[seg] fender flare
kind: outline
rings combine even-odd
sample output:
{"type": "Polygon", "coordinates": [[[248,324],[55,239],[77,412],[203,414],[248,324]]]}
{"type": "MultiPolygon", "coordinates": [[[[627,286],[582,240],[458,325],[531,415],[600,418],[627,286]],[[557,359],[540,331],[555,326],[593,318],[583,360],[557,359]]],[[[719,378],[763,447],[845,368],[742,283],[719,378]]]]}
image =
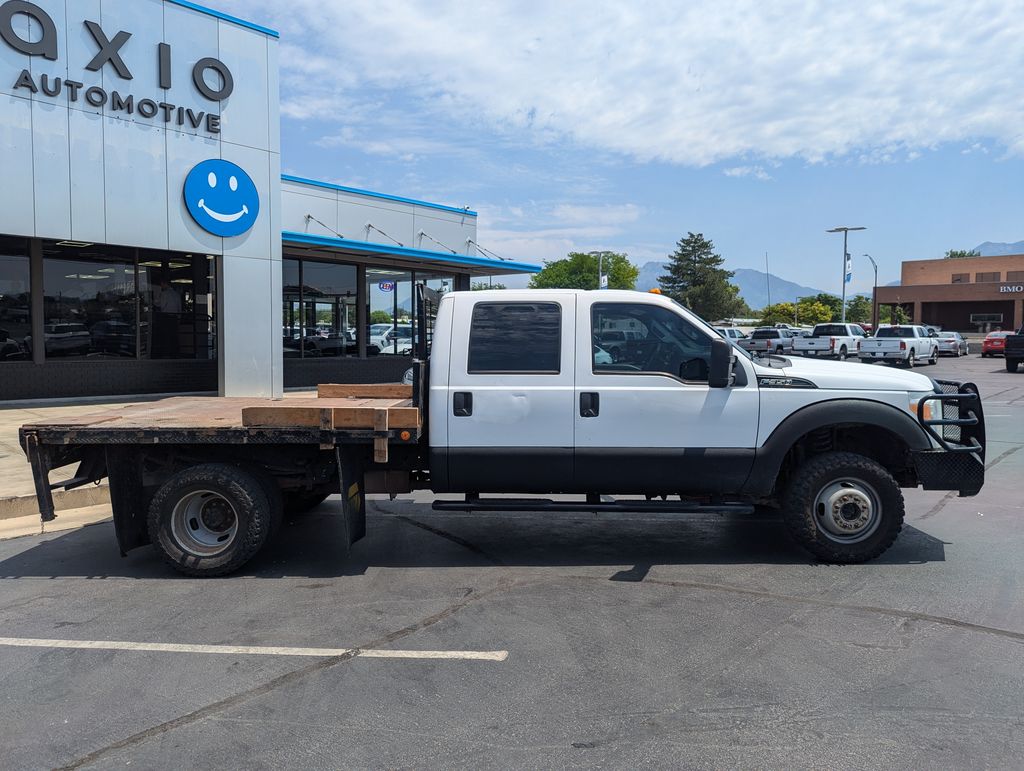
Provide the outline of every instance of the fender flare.
{"type": "Polygon", "coordinates": [[[865,399],[838,398],[811,404],[793,413],[780,423],[756,451],[754,463],[743,490],[748,495],[765,496],[771,493],[787,453],[800,438],[817,429],[844,424],[859,424],[881,428],[893,434],[903,441],[911,451],[932,449],[932,444],[924,430],[910,414],[886,403],[865,399]]]}

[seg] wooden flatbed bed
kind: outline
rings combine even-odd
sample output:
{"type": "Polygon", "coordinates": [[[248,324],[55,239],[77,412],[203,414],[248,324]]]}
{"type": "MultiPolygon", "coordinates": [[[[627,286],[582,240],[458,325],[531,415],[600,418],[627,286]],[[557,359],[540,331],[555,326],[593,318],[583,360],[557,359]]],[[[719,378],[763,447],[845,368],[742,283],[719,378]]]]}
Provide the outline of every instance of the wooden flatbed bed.
{"type": "Polygon", "coordinates": [[[421,469],[425,417],[410,385],[386,384],[382,385],[323,385],[317,393],[291,395],[282,399],[179,397],[106,409],[56,422],[25,424],[20,430],[20,441],[32,466],[42,521],[54,519],[52,491],[58,488],[72,489],[109,478],[115,525],[122,553],[149,541],[145,528],[146,511],[157,488],[181,470],[197,466],[245,473],[265,487],[269,501],[284,501],[272,505],[271,521],[280,520],[280,506],[307,505],[333,492],[343,492],[342,501],[351,540],[360,538],[365,529],[363,505],[364,480],[383,491],[409,489],[413,473],[421,469]],[[79,468],[71,479],[50,483],[51,470],[77,462],[79,468]]]}

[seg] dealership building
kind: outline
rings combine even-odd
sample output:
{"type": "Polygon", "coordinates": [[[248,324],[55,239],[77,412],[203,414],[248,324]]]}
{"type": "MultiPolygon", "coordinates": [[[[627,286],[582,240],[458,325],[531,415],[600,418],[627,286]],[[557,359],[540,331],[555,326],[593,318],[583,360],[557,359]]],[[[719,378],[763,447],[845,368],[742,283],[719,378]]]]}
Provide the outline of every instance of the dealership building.
{"type": "Polygon", "coordinates": [[[936,325],[944,329],[963,332],[984,333],[997,328],[1017,330],[1024,324],[1024,255],[1005,255],[907,261],[902,263],[901,282],[898,286],[877,287],[876,303],[881,307],[901,307],[913,322],[936,325]]]}
{"type": "Polygon", "coordinates": [[[464,289],[486,277],[535,272],[540,267],[499,258],[477,243],[475,211],[281,174],[277,32],[183,0],[0,0],[0,396],[0,400],[176,392],[214,392],[235,396],[272,396],[325,381],[376,382],[398,380],[408,366],[408,341],[419,338],[414,304],[418,285],[441,292],[464,289]]]}

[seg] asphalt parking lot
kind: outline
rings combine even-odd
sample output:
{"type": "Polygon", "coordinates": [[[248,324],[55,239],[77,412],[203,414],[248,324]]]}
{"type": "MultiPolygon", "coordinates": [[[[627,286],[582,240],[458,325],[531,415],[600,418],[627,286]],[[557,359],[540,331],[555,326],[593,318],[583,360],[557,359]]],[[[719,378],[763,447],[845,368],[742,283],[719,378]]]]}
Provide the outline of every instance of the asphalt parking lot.
{"type": "Polygon", "coordinates": [[[1024,468],[1024,374],[1007,374],[1001,361],[973,356],[920,368],[926,375],[978,382],[985,401],[989,437],[987,486],[977,498],[906,490],[908,516],[898,544],[872,564],[840,567],[815,564],[769,518],[596,515],[444,515],[432,513],[426,499],[374,502],[367,537],[341,560],[341,530],[328,504],[285,527],[281,540],[234,578],[192,581],[169,571],[147,548],[120,559],[109,522],[66,533],[0,541],[0,765],[5,768],[238,767],[242,768],[672,766],[719,767],[1019,767],[1024,748],[1024,540],[1021,525],[1024,468]],[[41,648],[10,644],[28,639],[50,640],[41,648]],[[108,644],[104,649],[68,648],[83,641],[108,644]]]}

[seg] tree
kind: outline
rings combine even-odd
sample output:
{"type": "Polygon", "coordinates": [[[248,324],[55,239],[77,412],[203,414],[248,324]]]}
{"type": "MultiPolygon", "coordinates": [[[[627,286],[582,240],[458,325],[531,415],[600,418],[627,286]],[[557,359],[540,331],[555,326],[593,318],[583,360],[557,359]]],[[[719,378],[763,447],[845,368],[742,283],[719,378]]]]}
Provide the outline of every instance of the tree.
{"type": "Polygon", "coordinates": [[[546,261],[543,269],[532,277],[529,286],[536,288],[598,289],[599,254],[603,265],[603,270],[608,279],[608,289],[633,289],[640,270],[630,262],[627,255],[608,251],[584,253],[580,252],[570,252],[566,258],[554,261],[546,261]]]}
{"type": "Polygon", "coordinates": [[[831,321],[833,317],[833,311],[829,306],[817,301],[812,298],[801,298],[796,307],[796,319],[798,324],[803,325],[814,325],[831,321]]]}
{"type": "Polygon", "coordinates": [[[945,259],[960,259],[981,256],[978,250],[973,250],[951,249],[946,252],[944,256],[945,259]]]}
{"type": "Polygon", "coordinates": [[[659,277],[659,284],[665,294],[681,303],[703,318],[711,321],[740,316],[750,310],[739,296],[739,288],[730,282],[734,274],[722,268],[723,258],[715,252],[713,242],[704,238],[703,234],[688,232],[687,236],[678,241],[676,250],[669,258],[666,275],[659,277]]]}
{"type": "Polygon", "coordinates": [[[841,320],[842,310],[842,301],[839,296],[828,293],[820,293],[812,297],[804,298],[800,301],[807,300],[823,304],[831,310],[831,317],[819,323],[824,323],[829,321],[838,322],[841,320]]]}
{"type": "Polygon", "coordinates": [[[865,296],[857,295],[848,300],[847,305],[847,321],[853,323],[870,322],[872,318],[872,300],[865,296]]]}
{"type": "Polygon", "coordinates": [[[909,316],[903,308],[899,305],[895,306],[895,314],[891,313],[890,306],[886,305],[880,306],[879,319],[879,324],[890,324],[897,325],[906,324],[909,320],[909,316]]]}
{"type": "Polygon", "coordinates": [[[772,326],[782,323],[794,325],[795,313],[796,309],[793,302],[783,302],[767,306],[762,312],[762,318],[760,324],[763,326],[772,326]]]}
{"type": "Polygon", "coordinates": [[[392,315],[386,311],[380,310],[373,310],[369,316],[369,323],[371,324],[392,323],[392,315]]]}
{"type": "Polygon", "coordinates": [[[493,289],[498,289],[502,290],[507,289],[507,285],[500,283],[490,283],[482,281],[477,282],[472,282],[471,287],[471,291],[479,291],[493,289]]]}

